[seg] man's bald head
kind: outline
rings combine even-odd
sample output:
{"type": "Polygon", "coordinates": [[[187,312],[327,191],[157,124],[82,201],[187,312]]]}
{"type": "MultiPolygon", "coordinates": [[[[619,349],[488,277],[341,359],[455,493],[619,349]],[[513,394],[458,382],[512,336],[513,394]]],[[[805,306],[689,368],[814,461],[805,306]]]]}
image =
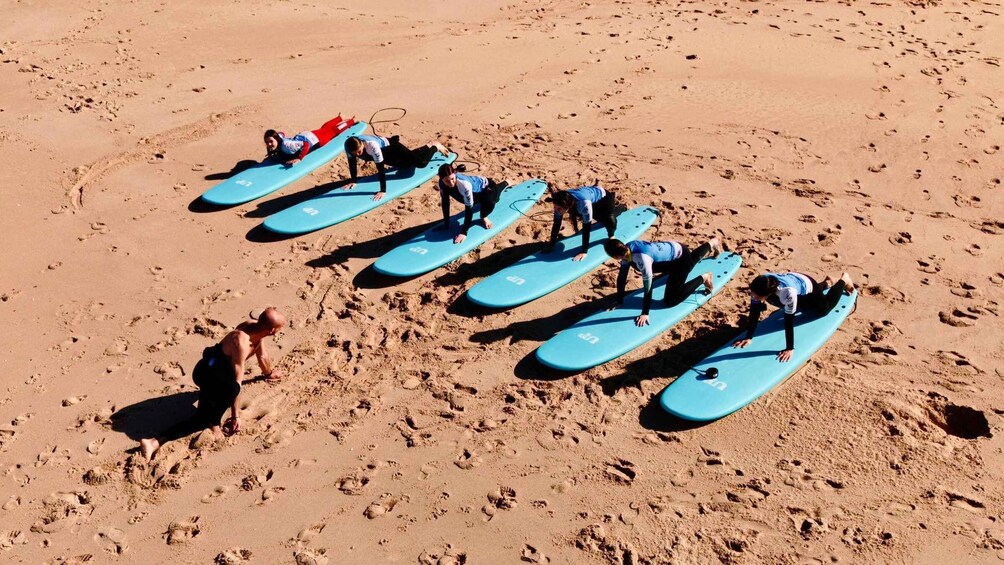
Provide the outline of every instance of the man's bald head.
{"type": "Polygon", "coordinates": [[[276,309],[272,307],[268,307],[260,314],[257,321],[260,330],[275,333],[284,327],[287,323],[286,317],[276,309]]]}

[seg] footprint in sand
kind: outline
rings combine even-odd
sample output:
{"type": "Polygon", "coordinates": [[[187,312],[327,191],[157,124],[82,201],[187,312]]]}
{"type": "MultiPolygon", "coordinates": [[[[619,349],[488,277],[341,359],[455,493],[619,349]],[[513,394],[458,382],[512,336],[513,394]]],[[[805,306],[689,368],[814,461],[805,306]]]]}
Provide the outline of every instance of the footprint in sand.
{"type": "Polygon", "coordinates": [[[214,502],[223,497],[230,491],[230,487],[226,485],[221,485],[214,488],[213,492],[205,495],[201,498],[201,502],[205,504],[209,504],[214,502]]]}
{"type": "Polygon", "coordinates": [[[28,542],[27,536],[20,530],[11,530],[0,534],[0,550],[8,550],[20,545],[26,545],[28,542]]]}
{"type": "Polygon", "coordinates": [[[277,486],[268,487],[262,492],[260,500],[255,503],[260,506],[268,503],[278,497],[278,495],[285,491],[285,487],[277,486]]]}
{"type": "Polygon", "coordinates": [[[418,558],[419,565],[465,565],[467,562],[467,556],[465,552],[458,550],[448,543],[445,549],[436,551],[426,551],[421,553],[418,558]]]}
{"type": "Polygon", "coordinates": [[[615,482],[622,484],[630,485],[636,477],[637,473],[634,468],[634,464],[629,461],[621,459],[617,459],[608,463],[604,469],[604,475],[609,479],[615,482]]]}
{"type": "Polygon", "coordinates": [[[100,438],[90,442],[85,450],[91,455],[98,455],[102,448],[106,438],[100,438]]]}
{"type": "Polygon", "coordinates": [[[110,527],[101,530],[95,534],[94,539],[105,551],[116,555],[120,555],[128,549],[128,541],[124,531],[114,527],[110,527]]]}
{"type": "Polygon", "coordinates": [[[246,549],[235,547],[222,552],[215,557],[214,562],[217,565],[238,565],[249,562],[252,556],[252,552],[246,549]]]}
{"type": "Polygon", "coordinates": [[[820,245],[825,247],[835,245],[839,240],[843,228],[838,224],[827,228],[822,232],[817,235],[817,241],[820,245]]]}
{"type": "Polygon", "coordinates": [[[551,559],[535,547],[525,543],[521,553],[521,561],[530,563],[543,564],[549,563],[551,559]]]}
{"type": "Polygon", "coordinates": [[[955,327],[972,327],[979,318],[978,316],[962,310],[958,308],[955,308],[950,311],[943,311],[939,312],[939,320],[943,323],[955,327]]]}
{"type": "Polygon", "coordinates": [[[297,565],[328,565],[329,561],[326,555],[326,549],[316,549],[304,548],[294,552],[294,560],[297,565]]]}
{"type": "Polygon", "coordinates": [[[308,544],[319,534],[325,529],[327,523],[320,522],[312,524],[301,530],[293,541],[300,547],[306,546],[308,544]]]}
{"type": "Polygon", "coordinates": [[[912,235],[908,232],[899,232],[899,233],[889,238],[890,243],[897,245],[906,245],[912,243],[912,235]]]}
{"type": "Polygon", "coordinates": [[[384,494],[378,500],[373,502],[364,510],[363,514],[369,519],[375,519],[393,510],[399,504],[404,501],[407,501],[407,497],[398,498],[388,494],[384,494]]]}
{"type": "Polygon", "coordinates": [[[170,522],[166,534],[166,544],[171,545],[186,543],[199,536],[201,532],[201,528],[198,524],[200,516],[194,516],[186,520],[170,522]]]}

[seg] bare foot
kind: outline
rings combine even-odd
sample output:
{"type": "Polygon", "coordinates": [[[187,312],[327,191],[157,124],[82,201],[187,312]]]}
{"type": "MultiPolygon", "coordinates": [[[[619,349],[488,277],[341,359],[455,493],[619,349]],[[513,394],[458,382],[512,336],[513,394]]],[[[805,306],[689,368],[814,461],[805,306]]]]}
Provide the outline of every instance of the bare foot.
{"type": "Polygon", "coordinates": [[[707,293],[709,294],[714,291],[713,276],[711,272],[705,272],[702,276],[703,283],[707,293]]]}
{"type": "Polygon", "coordinates": [[[484,218],[483,220],[484,224],[486,230],[491,230],[493,227],[493,223],[488,218],[484,218]]]}
{"type": "Polygon", "coordinates": [[[717,237],[713,237],[708,242],[711,247],[713,253],[712,257],[717,257],[724,252],[722,245],[720,241],[717,237]]]}
{"type": "Polygon", "coordinates": [[[832,276],[826,276],[820,284],[823,290],[828,289],[834,285],[836,281],[832,276]]]}
{"type": "Polygon", "coordinates": [[[445,156],[449,156],[449,151],[441,144],[437,142],[433,142],[431,145],[437,149],[441,155],[445,156]]]}
{"type": "Polygon", "coordinates": [[[150,461],[159,449],[160,445],[159,441],[154,438],[140,440],[142,451],[147,461],[150,461]]]}
{"type": "Polygon", "coordinates": [[[844,281],[845,285],[845,293],[849,295],[855,290],[855,286],[849,274],[845,272],[841,276],[840,280],[844,281]]]}

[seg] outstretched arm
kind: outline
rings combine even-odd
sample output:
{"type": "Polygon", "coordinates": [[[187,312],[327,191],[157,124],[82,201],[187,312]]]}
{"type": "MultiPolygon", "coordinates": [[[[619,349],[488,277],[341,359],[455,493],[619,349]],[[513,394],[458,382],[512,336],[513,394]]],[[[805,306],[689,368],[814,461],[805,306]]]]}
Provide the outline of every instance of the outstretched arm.
{"type": "Polygon", "coordinates": [[[347,158],[350,176],[350,182],[354,184],[357,180],[357,161],[355,155],[348,153],[346,153],[347,158]]]}
{"type": "Polygon", "coordinates": [[[560,233],[561,227],[561,222],[563,218],[563,213],[555,212],[553,216],[553,220],[549,243],[551,247],[554,246],[560,233]]]}
{"type": "Polygon", "coordinates": [[[628,264],[621,262],[617,280],[617,293],[616,298],[618,306],[619,305],[623,304],[627,278],[629,273],[630,267],[628,264]]]}
{"type": "Polygon", "coordinates": [[[386,177],[385,166],[383,161],[376,163],[380,186],[379,192],[383,193],[387,193],[386,182],[386,177]]]}

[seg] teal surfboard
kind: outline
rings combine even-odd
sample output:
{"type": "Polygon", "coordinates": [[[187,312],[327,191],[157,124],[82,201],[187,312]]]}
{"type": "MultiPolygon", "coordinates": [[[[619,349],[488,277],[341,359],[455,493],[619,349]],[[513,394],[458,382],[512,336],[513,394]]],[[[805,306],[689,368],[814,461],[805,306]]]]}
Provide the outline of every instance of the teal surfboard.
{"type": "Polygon", "coordinates": [[[350,127],[323,146],[312,151],[297,164],[290,166],[270,160],[266,160],[222,182],[205,192],[201,197],[205,201],[214,205],[229,206],[246,203],[269,194],[307,175],[333,159],[344,151],[344,143],[348,137],[363,133],[367,127],[365,123],[361,122],[350,127]]]}
{"type": "Polygon", "coordinates": [[[453,239],[463,225],[464,211],[451,217],[447,229],[439,225],[413,238],[379,258],[373,266],[376,271],[390,276],[407,277],[421,275],[459,258],[478,247],[521,217],[537,202],[546,189],[546,183],[540,180],[529,180],[505,189],[489,218],[493,224],[493,228],[487,231],[479,221],[475,221],[463,242],[454,245],[453,239]]]}
{"type": "Polygon", "coordinates": [[[303,234],[335,225],[358,216],[409,192],[429,180],[436,175],[440,165],[453,162],[458,156],[452,153],[447,157],[437,154],[426,167],[418,169],[393,169],[386,172],[387,193],[380,201],[374,201],[373,197],[379,190],[379,179],[377,175],[360,178],[352,190],[335,189],[268,217],[264,222],[264,227],[273,232],[289,235],[303,234]]]}
{"type": "MultiPolygon", "coordinates": [[[[591,227],[590,244],[586,258],[578,262],[571,260],[581,249],[581,234],[574,234],[558,241],[551,252],[542,251],[529,256],[481,281],[468,291],[467,296],[473,303],[492,308],[508,308],[534,300],[568,284],[596,268],[609,258],[601,246],[606,239],[606,227],[594,222],[591,227]]],[[[618,227],[614,236],[622,241],[630,241],[636,239],[653,223],[657,216],[656,209],[649,207],[639,207],[621,213],[618,217],[618,227]]]]}
{"type": "Polygon", "coordinates": [[[710,271],[714,278],[714,292],[705,296],[703,285],[676,306],[668,307],[660,300],[665,288],[665,280],[653,292],[653,299],[649,316],[650,324],[642,327],[635,326],[635,318],[642,313],[644,290],[639,289],[626,295],[623,305],[614,310],[599,312],[584,319],[553,337],[536,350],[536,357],[543,364],[556,369],[568,371],[580,371],[605,363],[633,350],[661,334],[703,305],[722,289],[738,271],[742,263],[740,256],[728,251],[715,258],[707,258],[698,262],[688,276],[687,281],[710,271]]]}
{"type": "Polygon", "coordinates": [[[760,322],[751,343],[744,349],[732,348],[732,342],[745,336],[745,331],[678,378],[660,394],[660,404],[667,412],[683,419],[695,421],[709,421],[719,419],[744,407],[769,391],[793,374],[833,335],[853,309],[857,296],[856,292],[843,296],[833,310],[825,316],[815,316],[801,312],[796,313],[795,326],[795,348],[791,359],[784,363],[777,361],[776,356],[785,346],[783,310],[779,310],[760,322]],[[713,368],[717,370],[717,377],[711,378],[708,371],[713,368]]]}

